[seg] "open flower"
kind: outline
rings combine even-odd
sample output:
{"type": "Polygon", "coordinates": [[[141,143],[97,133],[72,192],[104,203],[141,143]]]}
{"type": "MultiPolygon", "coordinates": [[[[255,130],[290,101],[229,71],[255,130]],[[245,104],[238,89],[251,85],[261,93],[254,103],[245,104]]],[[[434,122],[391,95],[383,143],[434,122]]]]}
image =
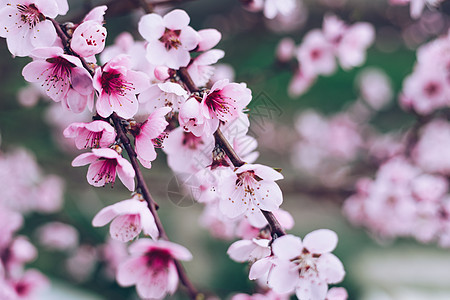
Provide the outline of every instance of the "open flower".
{"type": "Polygon", "coordinates": [[[87,105],[92,110],[94,100],[93,95],[92,77],[83,66],[79,58],[65,54],[62,48],[56,47],[34,49],[31,53],[36,59],[24,67],[22,73],[25,79],[29,82],[33,82],[40,83],[45,90],[45,93],[53,100],[57,102],[62,101],[63,105],[72,111],[78,113],[83,112],[87,105]]]}
{"type": "Polygon", "coordinates": [[[168,107],[163,107],[154,111],[148,118],[141,126],[139,132],[135,138],[136,150],[137,156],[142,165],[147,168],[151,168],[151,161],[155,160],[157,155],[155,150],[155,146],[160,147],[162,143],[162,139],[166,136],[161,136],[169,123],[165,120],[165,115],[172,110],[168,107]]]}
{"type": "Polygon", "coordinates": [[[122,286],[128,286],[135,285],[140,298],[161,299],[167,294],[173,294],[177,288],[178,282],[178,275],[174,259],[183,260],[192,260],[192,254],[183,246],[167,241],[153,241],[144,237],[133,243],[129,248],[131,257],[118,266],[116,278],[118,283],[122,286]]]}
{"type": "Polygon", "coordinates": [[[131,164],[116,151],[109,148],[103,148],[99,149],[92,149],[92,153],[84,153],[76,157],[72,162],[72,166],[76,167],[90,164],[87,174],[88,183],[96,187],[104,186],[105,184],[110,183],[115,184],[116,172],[122,182],[130,191],[134,191],[134,180],[135,172],[131,164]]]}
{"type": "Polygon", "coordinates": [[[246,164],[238,168],[232,175],[223,178],[220,188],[223,193],[219,205],[221,212],[231,218],[241,216],[245,214],[249,217],[260,215],[259,209],[269,211],[277,210],[283,201],[282,197],[282,193],[275,181],[284,178],[281,174],[270,167],[258,164],[246,164]]]}
{"type": "Polygon", "coordinates": [[[334,284],[342,281],[345,274],[343,266],[340,260],[330,252],[334,250],[337,244],[338,239],[337,235],[333,231],[326,229],[320,229],[312,232],[306,235],[303,241],[298,237],[291,235],[286,235],[274,240],[272,247],[273,257],[257,261],[252,267],[250,273],[252,278],[258,278],[268,273],[267,281],[268,285],[277,293],[287,293],[295,291],[298,299],[310,299],[325,300],[328,288],[328,284],[334,284]]]}
{"type": "Polygon", "coordinates": [[[192,27],[188,26],[190,19],[187,13],[179,8],[170,12],[163,17],[156,14],[149,14],[142,17],[139,23],[139,32],[148,41],[147,50],[147,60],[151,63],[157,65],[164,65],[173,69],[177,69],[188,65],[190,61],[190,56],[189,51],[194,50],[201,40],[200,36],[192,27]]]}
{"type": "Polygon", "coordinates": [[[69,8],[66,0],[11,0],[0,3],[0,36],[7,39],[8,48],[11,53],[16,56],[28,56],[32,50],[38,47],[48,47],[53,45],[57,37],[56,31],[54,25],[46,17],[54,18],[59,14],[65,14],[69,8]]]}
{"type": "Polygon", "coordinates": [[[94,77],[94,88],[98,91],[99,95],[96,105],[97,111],[99,115],[105,118],[110,116],[114,111],[121,117],[127,119],[132,117],[138,112],[138,103],[136,95],[149,87],[149,79],[146,73],[134,71],[130,69],[130,57],[125,55],[119,55],[107,63],[101,68],[97,68],[94,77]]]}
{"type": "Polygon", "coordinates": [[[92,148],[107,147],[114,143],[116,137],[116,133],[113,127],[109,123],[99,120],[88,123],[73,123],[66,128],[63,133],[66,138],[74,138],[77,149],[92,148]]]}
{"type": "Polygon", "coordinates": [[[110,232],[112,238],[123,242],[127,242],[133,239],[139,235],[141,231],[155,239],[158,237],[158,230],[154,218],[149,209],[147,204],[140,194],[136,194],[132,199],[122,201],[104,208],[97,213],[92,222],[94,227],[100,227],[105,225],[111,221],[110,232]]]}
{"type": "Polygon", "coordinates": [[[214,84],[209,92],[204,94],[201,105],[202,113],[206,119],[210,120],[210,125],[209,126],[213,132],[219,127],[219,121],[226,122],[231,122],[239,117],[239,112],[248,105],[252,97],[250,88],[249,90],[245,83],[231,83],[226,79],[218,81],[214,84]]]}

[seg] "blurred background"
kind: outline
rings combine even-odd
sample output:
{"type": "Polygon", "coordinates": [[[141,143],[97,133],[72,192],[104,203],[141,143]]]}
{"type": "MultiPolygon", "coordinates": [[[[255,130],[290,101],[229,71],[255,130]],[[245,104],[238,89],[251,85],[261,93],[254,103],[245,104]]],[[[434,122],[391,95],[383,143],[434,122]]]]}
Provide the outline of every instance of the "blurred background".
{"type": "MultiPolygon", "coordinates": [[[[352,119],[352,128],[360,135],[393,132],[392,139],[414,123],[414,117],[400,109],[397,100],[404,78],[413,71],[417,46],[448,32],[450,4],[445,0],[438,9],[426,9],[420,19],[410,18],[408,6],[390,6],[385,0],[324,0],[298,1],[298,10],[289,17],[282,16],[269,20],[260,12],[249,12],[236,0],[180,0],[169,6],[157,6],[156,11],[162,13],[174,7],[185,9],[191,17],[191,26],[196,29],[217,28],[224,36],[216,48],[225,50],[225,57],[219,62],[233,69],[236,82],[246,82],[254,97],[249,110],[251,126],[250,134],[258,140],[259,163],[282,169],[285,179],[278,182],[284,194],[283,208],[293,214],[295,225],[291,232],[301,237],[313,230],[326,227],[337,232],[340,242],[334,253],[343,261],[347,274],[341,286],[347,289],[351,299],[374,300],[450,299],[450,252],[433,244],[422,244],[412,239],[398,239],[380,238],[362,228],[352,226],[342,212],[342,204],[354,189],[355,177],[374,176],[377,168],[359,152],[350,158],[323,154],[327,159],[308,166],[303,159],[296,156],[302,134],[298,131],[299,117],[308,112],[326,120],[351,114],[364,120],[352,119]],[[370,22],[376,29],[376,40],[367,51],[367,58],[363,65],[349,70],[339,69],[331,76],[319,76],[311,88],[301,95],[292,97],[288,91],[293,74],[292,63],[280,64],[276,57],[277,45],[283,37],[290,37],[298,45],[309,30],[322,27],[323,16],[335,14],[347,23],[370,22]],[[359,107],[362,97],[361,77],[368,68],[375,69],[384,77],[390,89],[382,108],[368,111],[359,107]]],[[[38,299],[138,299],[133,288],[120,288],[99,258],[105,253],[102,244],[107,243],[108,227],[92,228],[91,219],[102,207],[130,197],[122,184],[95,189],[86,182],[86,168],[72,168],[70,163],[78,153],[70,148],[62,135],[68,116],[63,114],[59,107],[26,89],[27,85],[20,72],[31,59],[11,57],[4,40],[0,40],[0,116],[1,152],[4,157],[24,148],[35,161],[41,177],[57,175],[64,181],[63,206],[60,211],[48,213],[34,212],[27,214],[20,234],[27,236],[38,249],[38,258],[28,265],[40,270],[50,278],[52,286],[38,299]],[[59,222],[73,226],[76,230],[74,241],[62,251],[43,242],[42,226],[50,222],[59,222]]],[[[203,207],[186,194],[167,166],[164,153],[160,151],[152,169],[144,170],[151,192],[160,206],[159,212],[170,239],[187,247],[194,255],[194,260],[183,264],[198,289],[225,299],[238,292],[254,293],[254,285],[248,278],[248,266],[231,261],[226,252],[231,242],[214,238],[198,223],[203,207]]],[[[125,31],[131,32],[136,39],[140,39],[136,24],[144,11],[123,4],[127,1],[111,1],[106,17],[107,45],[113,43],[116,36],[125,31]]],[[[59,21],[79,22],[91,7],[109,2],[69,0],[70,12],[59,21]]],[[[172,299],[186,299],[181,287],[172,299]]],[[[4,179],[1,189],[7,189],[4,179]]],[[[314,159],[307,155],[306,162],[314,159]]]]}

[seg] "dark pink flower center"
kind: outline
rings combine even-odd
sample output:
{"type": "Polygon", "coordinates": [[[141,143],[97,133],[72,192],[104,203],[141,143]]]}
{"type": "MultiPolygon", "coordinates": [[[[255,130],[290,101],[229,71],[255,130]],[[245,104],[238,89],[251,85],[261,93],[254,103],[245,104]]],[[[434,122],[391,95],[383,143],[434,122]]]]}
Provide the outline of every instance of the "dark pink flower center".
{"type": "Polygon", "coordinates": [[[106,183],[110,183],[114,184],[115,179],[116,175],[117,160],[115,159],[103,159],[103,163],[98,172],[98,173],[91,179],[97,183],[104,179],[106,185],[106,183]]]}
{"type": "Polygon", "coordinates": [[[193,150],[195,150],[197,149],[199,144],[203,144],[203,141],[201,137],[198,137],[194,135],[190,132],[184,132],[184,138],[182,142],[183,146],[193,150]]]}
{"type": "Polygon", "coordinates": [[[218,118],[222,119],[225,118],[225,115],[229,114],[231,110],[236,110],[236,108],[231,104],[236,102],[237,101],[229,97],[224,96],[221,92],[222,91],[214,91],[207,96],[205,102],[205,103],[211,112],[212,111],[216,114],[218,118]]]}
{"type": "Polygon", "coordinates": [[[150,250],[146,255],[147,261],[147,266],[155,272],[155,273],[167,269],[170,262],[173,258],[169,251],[165,249],[161,249],[158,248],[150,250]]]}
{"type": "Polygon", "coordinates": [[[178,49],[179,46],[181,46],[181,42],[179,39],[179,35],[180,37],[181,30],[171,30],[167,28],[166,28],[164,33],[163,36],[159,39],[164,45],[167,51],[173,48],[178,49]]]}
{"type": "Polygon", "coordinates": [[[113,94],[117,94],[121,96],[124,96],[128,90],[129,91],[134,90],[133,85],[132,83],[128,82],[123,79],[123,75],[121,73],[114,71],[110,71],[112,72],[103,72],[101,79],[101,84],[103,91],[109,95],[113,94]]]}
{"type": "Polygon", "coordinates": [[[51,88],[60,89],[56,94],[65,90],[70,83],[70,79],[72,68],[75,68],[76,66],[67,60],[63,58],[58,56],[59,57],[53,57],[45,60],[51,65],[37,77],[38,81],[43,74],[48,74],[43,83],[42,86],[46,86],[48,92],[51,88]]]}
{"type": "Polygon", "coordinates": [[[30,285],[24,282],[20,282],[20,281],[15,284],[14,288],[16,292],[19,296],[27,296],[29,294],[30,290],[30,285]]]}
{"type": "Polygon", "coordinates": [[[103,133],[103,131],[98,132],[90,131],[89,130],[88,136],[87,134],[85,148],[98,148],[100,147],[99,143],[102,137],[103,133]]]}
{"type": "Polygon", "coordinates": [[[322,55],[322,51],[319,49],[313,49],[310,54],[312,60],[316,60],[320,59],[322,55]]]}
{"type": "MultiPolygon", "coordinates": [[[[20,14],[20,18],[24,24],[28,24],[29,28],[31,29],[37,25],[40,22],[45,20],[45,16],[40,12],[34,4],[27,5],[21,4],[17,4],[17,8],[20,14]]],[[[19,28],[23,27],[19,24],[19,28]]]]}
{"type": "Polygon", "coordinates": [[[424,88],[424,90],[426,95],[431,97],[434,96],[439,93],[440,89],[440,85],[434,82],[429,82],[424,88]]]}

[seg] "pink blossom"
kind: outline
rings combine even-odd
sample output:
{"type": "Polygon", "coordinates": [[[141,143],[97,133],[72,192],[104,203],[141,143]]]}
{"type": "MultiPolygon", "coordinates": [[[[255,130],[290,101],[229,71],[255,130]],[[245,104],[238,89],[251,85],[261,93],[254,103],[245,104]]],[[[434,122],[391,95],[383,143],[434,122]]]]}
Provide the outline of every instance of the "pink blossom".
{"type": "Polygon", "coordinates": [[[143,166],[147,168],[151,168],[151,161],[156,159],[156,155],[155,147],[161,147],[162,141],[165,137],[163,133],[168,124],[164,116],[172,110],[168,107],[163,107],[155,110],[141,126],[139,130],[139,134],[136,135],[135,140],[136,150],[137,156],[143,166]]]}
{"type": "Polygon", "coordinates": [[[163,146],[163,150],[167,155],[168,165],[174,172],[191,174],[200,170],[211,164],[212,160],[212,153],[214,146],[214,140],[213,136],[209,135],[198,137],[191,133],[183,131],[183,128],[179,127],[169,133],[168,137],[164,141],[163,146]]]}
{"type": "Polygon", "coordinates": [[[334,284],[342,281],[345,274],[343,266],[339,259],[329,252],[334,250],[337,244],[338,238],[336,234],[332,231],[327,229],[320,229],[312,232],[306,235],[303,241],[299,238],[292,235],[286,235],[276,239],[272,244],[272,249],[275,259],[274,264],[269,272],[268,284],[276,293],[287,293],[295,290],[296,294],[299,299],[310,299],[325,300],[328,288],[327,284],[334,284]]]}
{"type": "Polygon", "coordinates": [[[284,63],[288,62],[294,57],[295,49],[295,43],[293,39],[291,38],[283,38],[278,44],[276,51],[276,57],[280,62],[284,63]]]}
{"type": "Polygon", "coordinates": [[[46,17],[54,18],[59,14],[65,14],[67,11],[67,0],[11,0],[9,1],[3,1],[0,5],[0,36],[7,39],[8,48],[13,55],[18,56],[26,56],[30,54],[33,49],[40,47],[49,47],[53,45],[57,37],[56,31],[51,21],[46,19],[46,17]]]}
{"type": "Polygon", "coordinates": [[[64,191],[65,183],[61,177],[54,175],[48,175],[41,181],[36,191],[35,210],[42,213],[53,213],[58,211],[62,208],[64,200],[64,191]]]}
{"type": "Polygon", "coordinates": [[[297,97],[303,94],[309,90],[309,88],[313,85],[316,80],[316,75],[307,74],[307,73],[300,68],[300,69],[295,72],[294,75],[289,84],[288,91],[290,97],[297,97]]]}
{"type": "Polygon", "coordinates": [[[9,253],[3,260],[5,268],[9,274],[16,276],[23,273],[24,265],[25,264],[32,261],[36,259],[37,255],[37,251],[35,247],[26,237],[22,236],[18,236],[10,244],[7,249],[3,249],[4,253],[9,253]]]}
{"type": "Polygon", "coordinates": [[[202,113],[202,107],[200,103],[196,97],[191,97],[181,106],[178,118],[180,126],[187,132],[190,132],[196,136],[199,137],[203,135],[211,135],[214,131],[214,126],[218,126],[218,119],[214,125],[207,121],[205,117],[202,113]]]}
{"type": "Polygon", "coordinates": [[[403,86],[403,92],[400,99],[402,106],[407,109],[411,109],[416,112],[422,115],[426,115],[431,113],[438,108],[446,107],[450,105],[450,89],[446,80],[445,74],[440,70],[427,65],[420,65],[413,73],[405,79],[403,86]]]}
{"type": "Polygon", "coordinates": [[[149,87],[149,79],[146,73],[134,71],[130,69],[130,58],[125,55],[119,55],[107,63],[101,68],[97,68],[94,77],[94,87],[99,94],[96,105],[97,111],[99,115],[105,118],[115,112],[121,117],[127,119],[132,117],[138,112],[138,102],[135,96],[149,87]]]}
{"type": "Polygon", "coordinates": [[[436,119],[423,127],[418,141],[413,150],[412,155],[415,162],[423,169],[428,172],[435,173],[439,173],[445,175],[450,175],[450,153],[446,151],[447,147],[450,147],[450,125],[448,121],[441,119],[436,119]]]}
{"type": "Polygon", "coordinates": [[[220,188],[222,192],[222,196],[219,205],[221,212],[231,218],[241,216],[245,214],[251,217],[256,217],[261,214],[258,209],[269,211],[277,210],[282,202],[282,193],[275,181],[284,178],[280,173],[269,167],[257,164],[246,164],[236,169],[232,176],[223,177],[220,188]]]}
{"type": "Polygon", "coordinates": [[[372,109],[379,110],[384,107],[392,100],[393,96],[392,83],[386,73],[380,69],[374,68],[365,68],[358,76],[357,81],[361,94],[361,95],[365,102],[369,104],[372,109]]]}
{"type": "Polygon", "coordinates": [[[147,204],[141,195],[137,194],[131,199],[122,201],[104,208],[98,212],[92,221],[93,227],[100,227],[105,225],[111,221],[110,232],[112,238],[124,242],[130,241],[139,235],[141,231],[155,239],[158,237],[158,230],[156,226],[154,218],[149,209],[147,204]]]}
{"type": "Polygon", "coordinates": [[[85,244],[78,247],[73,255],[66,260],[65,267],[68,273],[75,281],[79,282],[83,282],[87,281],[94,271],[98,260],[98,256],[97,249],[90,245],[85,244]]]}
{"type": "Polygon", "coordinates": [[[122,182],[130,191],[134,191],[134,182],[135,172],[130,163],[125,159],[115,150],[108,148],[103,148],[99,149],[92,149],[92,153],[83,153],[76,157],[72,162],[72,166],[76,167],[90,164],[87,174],[87,179],[90,184],[97,187],[103,186],[108,183],[115,184],[116,172],[122,182]]]}
{"type": "Polygon", "coordinates": [[[188,98],[188,94],[186,90],[182,88],[179,84],[171,82],[167,82],[161,83],[154,84],[144,91],[139,95],[139,101],[147,112],[152,112],[158,108],[165,107],[171,107],[173,112],[178,112],[180,108],[185,102],[188,98]]]}
{"type": "Polygon", "coordinates": [[[196,86],[200,87],[204,86],[208,83],[212,76],[214,72],[215,68],[211,65],[216,63],[219,59],[223,58],[224,54],[225,54],[223,50],[214,49],[203,53],[195,58],[192,62],[187,68],[187,70],[193,81],[196,86]]]}
{"type": "Polygon", "coordinates": [[[346,69],[350,69],[354,67],[359,66],[365,62],[366,56],[366,50],[373,42],[375,38],[375,31],[373,25],[366,23],[360,22],[350,26],[345,32],[339,42],[336,50],[336,54],[342,68],[346,69]]]}
{"type": "Polygon", "coordinates": [[[19,278],[11,280],[10,284],[13,288],[18,298],[13,298],[10,300],[17,299],[33,299],[43,290],[48,288],[50,284],[49,280],[40,272],[37,270],[32,269],[28,270],[19,278]]]}
{"type": "Polygon", "coordinates": [[[154,65],[164,65],[170,68],[175,69],[187,66],[190,60],[190,56],[189,52],[195,49],[198,45],[201,39],[198,33],[188,25],[190,21],[188,14],[184,10],[177,9],[168,13],[163,17],[156,14],[149,14],[142,17],[139,23],[139,32],[147,41],[147,60],[154,65]]]}
{"type": "Polygon", "coordinates": [[[253,261],[270,256],[271,252],[269,245],[270,239],[260,239],[254,238],[251,240],[240,240],[235,242],[228,248],[227,253],[231,259],[238,262],[253,261]]]}
{"type": "Polygon", "coordinates": [[[297,58],[301,65],[302,71],[310,77],[316,75],[329,75],[336,71],[336,63],[332,45],[328,42],[322,32],[316,29],[309,32],[304,38],[302,43],[298,49],[297,54],[297,58]]]}
{"type": "Polygon", "coordinates": [[[93,95],[92,78],[82,64],[79,58],[70,55],[64,54],[63,49],[55,46],[50,48],[40,48],[33,51],[32,54],[37,59],[24,67],[22,74],[27,81],[40,83],[45,89],[47,95],[56,102],[62,101],[63,105],[72,111],[78,113],[82,112],[87,105],[91,110],[93,106],[93,95]]]}
{"type": "Polygon", "coordinates": [[[178,275],[174,261],[174,259],[181,260],[191,260],[192,256],[190,252],[182,246],[168,241],[154,241],[144,238],[133,243],[129,248],[131,256],[125,261],[119,265],[116,276],[117,282],[122,286],[130,286],[135,285],[139,296],[143,298],[159,299],[163,298],[166,294],[173,294],[177,288],[178,282],[178,275]]]}
{"type": "Polygon", "coordinates": [[[78,149],[93,148],[101,148],[110,146],[111,144],[115,142],[116,134],[114,128],[108,123],[101,120],[97,120],[89,123],[73,123],[66,128],[63,133],[66,138],[71,138],[75,140],[75,144],[78,149]]]}
{"type": "Polygon", "coordinates": [[[226,123],[235,120],[239,117],[239,112],[243,110],[249,103],[252,97],[250,88],[249,90],[245,83],[229,83],[227,79],[216,82],[212,87],[211,90],[203,95],[201,106],[202,114],[208,120],[210,124],[209,126],[213,132],[219,127],[219,121],[226,123]]]}
{"type": "Polygon", "coordinates": [[[74,249],[78,246],[79,239],[79,235],[77,230],[73,226],[59,222],[50,222],[38,228],[36,232],[40,244],[46,248],[51,250],[66,251],[74,249]]]}
{"type": "Polygon", "coordinates": [[[103,15],[108,7],[102,6],[96,8],[94,12],[88,20],[85,20],[79,25],[74,30],[70,45],[73,50],[82,57],[90,57],[94,55],[102,52],[105,46],[105,42],[107,33],[106,28],[102,26],[103,19],[103,15]]]}

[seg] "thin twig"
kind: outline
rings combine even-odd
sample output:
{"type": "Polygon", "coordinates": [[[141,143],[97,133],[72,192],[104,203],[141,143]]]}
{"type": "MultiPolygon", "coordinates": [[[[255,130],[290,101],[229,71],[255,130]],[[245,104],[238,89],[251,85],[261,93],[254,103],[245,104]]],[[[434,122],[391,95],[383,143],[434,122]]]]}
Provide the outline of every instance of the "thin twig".
{"type": "MultiPolygon", "coordinates": [[[[148,207],[154,218],[159,234],[159,238],[165,240],[169,240],[158,214],[157,211],[158,206],[152,197],[145,181],[137,160],[137,155],[124,129],[121,118],[114,112],[110,117],[114,124],[117,132],[117,136],[120,140],[128,154],[131,164],[135,172],[137,181],[137,185],[148,205],[148,207]]],[[[181,282],[186,288],[190,298],[194,300],[198,298],[199,294],[194,286],[189,279],[180,261],[173,259],[177,269],[178,276],[181,282]]],[[[85,69],[89,71],[92,76],[94,71],[89,67],[84,59],[76,54],[70,47],[69,41],[70,37],[63,30],[60,24],[53,19],[48,19],[52,21],[58,35],[62,41],[64,46],[68,52],[79,57],[82,62],[85,69]]]]}
{"type": "MultiPolygon", "coordinates": [[[[235,167],[240,167],[246,163],[242,160],[240,158],[223,134],[220,129],[216,129],[218,130],[214,134],[216,144],[220,146],[225,152],[235,167]]],[[[269,224],[271,231],[272,237],[275,238],[286,234],[283,228],[278,221],[272,212],[261,210],[264,216],[269,224]]],[[[195,84],[187,71],[185,67],[179,69],[178,74],[187,87],[191,93],[199,91],[198,87],[195,84]]]]}

